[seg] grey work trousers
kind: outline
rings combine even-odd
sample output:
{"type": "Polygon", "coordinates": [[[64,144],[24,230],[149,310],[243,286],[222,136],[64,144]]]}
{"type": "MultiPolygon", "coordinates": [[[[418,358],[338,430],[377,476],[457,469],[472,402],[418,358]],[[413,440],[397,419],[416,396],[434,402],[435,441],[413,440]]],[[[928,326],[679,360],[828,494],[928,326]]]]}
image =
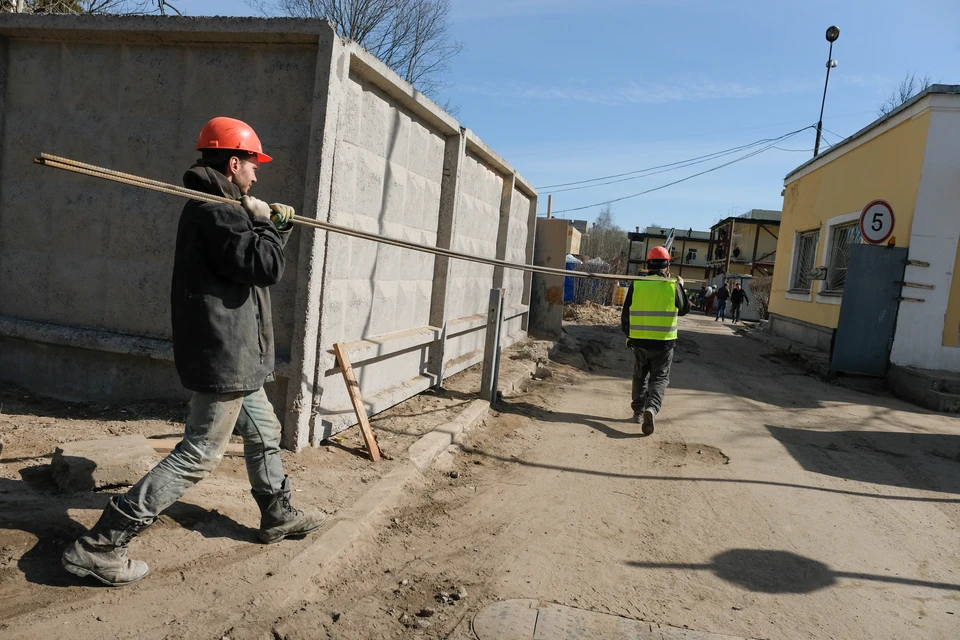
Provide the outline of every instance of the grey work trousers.
{"type": "Polygon", "coordinates": [[[245,462],[250,483],[254,492],[260,494],[275,494],[280,492],[284,478],[279,446],[281,426],[265,393],[262,388],[256,391],[219,394],[193,393],[182,441],[119,500],[118,508],[129,517],[141,520],[151,520],[184,495],[188,490],[215,469],[220,462],[235,426],[243,441],[245,462]]]}
{"type": "Polygon", "coordinates": [[[673,344],[667,347],[644,347],[635,345],[631,346],[635,356],[635,364],[632,385],[632,401],[631,406],[634,413],[640,413],[648,408],[657,414],[661,408],[665,392],[668,385],[674,350],[673,344]]]}

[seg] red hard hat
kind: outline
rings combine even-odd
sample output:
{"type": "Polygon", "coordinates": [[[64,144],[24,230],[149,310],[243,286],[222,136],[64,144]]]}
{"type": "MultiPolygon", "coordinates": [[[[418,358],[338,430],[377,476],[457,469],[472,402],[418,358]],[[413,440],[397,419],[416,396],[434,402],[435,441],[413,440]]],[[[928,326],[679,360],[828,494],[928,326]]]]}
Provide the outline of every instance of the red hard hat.
{"type": "Polygon", "coordinates": [[[656,246],[651,248],[647,255],[647,260],[664,260],[668,261],[671,259],[670,252],[663,246],[656,246]]]}
{"type": "Polygon", "coordinates": [[[216,117],[205,124],[200,132],[196,148],[197,150],[210,149],[234,149],[255,154],[260,163],[270,162],[273,158],[263,153],[261,142],[252,128],[247,124],[239,120],[227,117],[216,117]]]}

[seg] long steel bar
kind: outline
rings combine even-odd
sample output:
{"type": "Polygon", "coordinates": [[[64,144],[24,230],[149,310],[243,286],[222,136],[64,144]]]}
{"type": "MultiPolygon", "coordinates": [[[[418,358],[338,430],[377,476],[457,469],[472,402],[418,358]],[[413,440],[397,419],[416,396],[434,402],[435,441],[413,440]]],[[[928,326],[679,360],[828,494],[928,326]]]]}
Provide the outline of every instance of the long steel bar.
{"type": "MultiPolygon", "coordinates": [[[[640,280],[645,276],[636,276],[576,271],[518,263],[472,255],[432,246],[401,240],[296,215],[291,220],[299,224],[384,244],[456,259],[518,270],[559,276],[611,280],[640,280]]],[[[216,196],[187,188],[87,164],[64,158],[47,154],[42,154],[33,161],[45,166],[168,194],[206,202],[231,204],[241,206],[239,201],[220,196],[216,196]]]]}

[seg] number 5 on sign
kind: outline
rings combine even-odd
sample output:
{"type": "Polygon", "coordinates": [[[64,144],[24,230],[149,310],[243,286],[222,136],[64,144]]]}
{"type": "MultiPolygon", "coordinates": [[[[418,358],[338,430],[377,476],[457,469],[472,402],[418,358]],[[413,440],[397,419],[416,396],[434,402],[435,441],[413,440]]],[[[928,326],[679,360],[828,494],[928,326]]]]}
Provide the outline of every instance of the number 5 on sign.
{"type": "Polygon", "coordinates": [[[872,244],[881,244],[887,241],[893,233],[895,220],[892,208],[888,203],[882,200],[875,200],[866,206],[861,213],[859,225],[864,240],[872,244]]]}

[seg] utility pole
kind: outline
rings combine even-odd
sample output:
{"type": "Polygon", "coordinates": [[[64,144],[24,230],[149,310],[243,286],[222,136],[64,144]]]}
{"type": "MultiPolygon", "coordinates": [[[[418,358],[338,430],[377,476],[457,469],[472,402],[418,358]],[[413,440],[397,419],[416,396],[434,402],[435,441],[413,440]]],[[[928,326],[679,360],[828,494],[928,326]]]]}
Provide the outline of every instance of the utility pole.
{"type": "Polygon", "coordinates": [[[822,122],[828,83],[831,69],[837,66],[837,61],[832,58],[832,47],[834,42],[838,39],[840,32],[839,27],[832,26],[827,29],[825,37],[830,44],[829,47],[828,59],[826,65],[826,77],[821,107],[820,115],[817,126],[815,146],[813,154],[815,158],[818,155],[822,132],[822,122]]]}

